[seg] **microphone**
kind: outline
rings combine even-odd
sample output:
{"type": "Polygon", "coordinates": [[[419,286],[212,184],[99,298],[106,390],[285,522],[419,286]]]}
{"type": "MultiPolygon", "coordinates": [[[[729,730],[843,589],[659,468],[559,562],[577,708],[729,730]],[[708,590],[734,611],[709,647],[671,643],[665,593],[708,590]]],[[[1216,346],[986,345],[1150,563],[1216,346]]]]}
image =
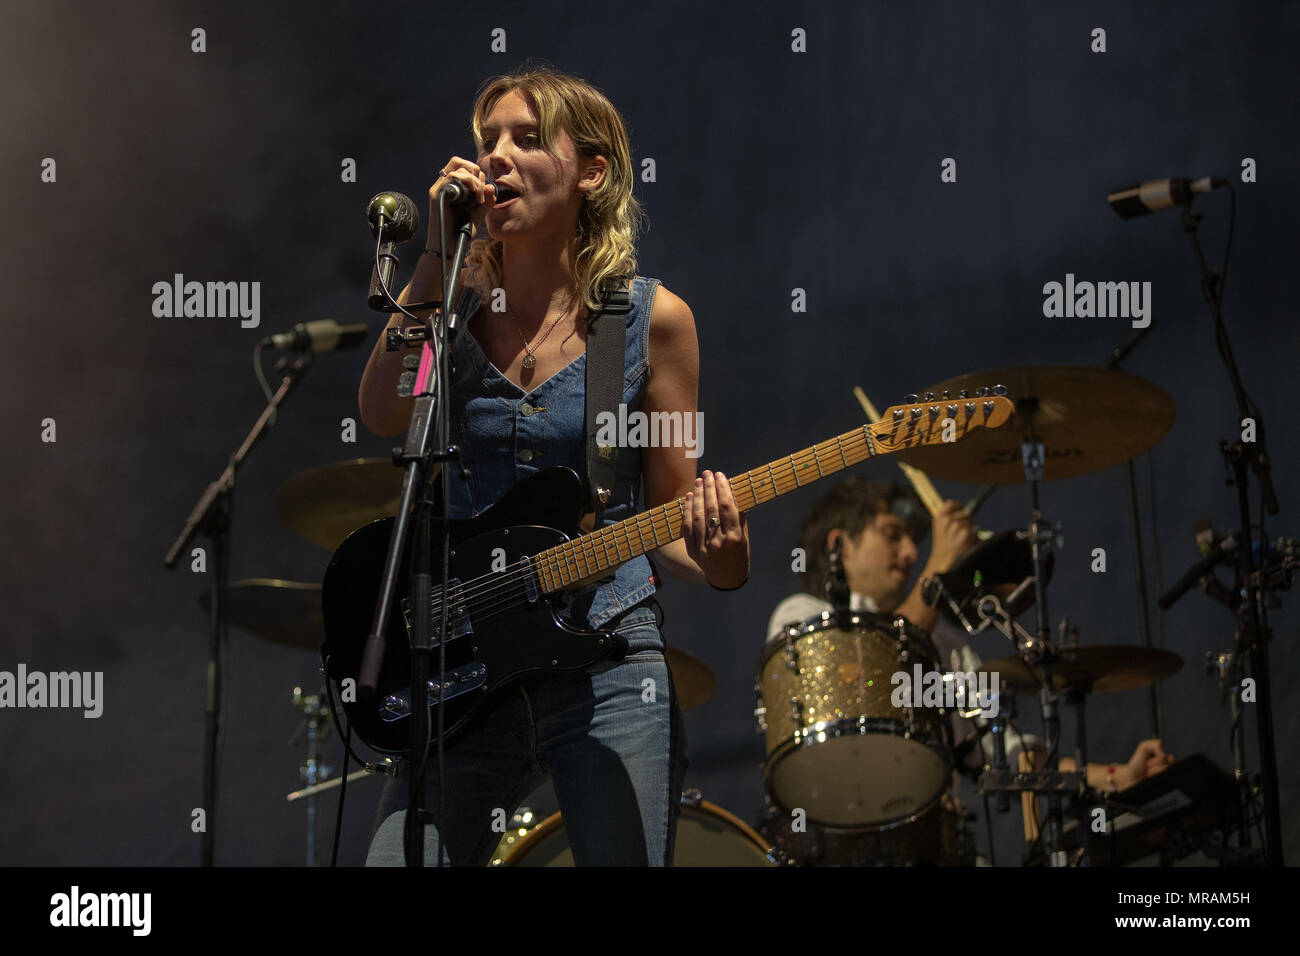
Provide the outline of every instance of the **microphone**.
{"type": "Polygon", "coordinates": [[[1208,555],[1213,547],[1221,540],[1213,528],[1211,520],[1207,518],[1201,518],[1194,522],[1193,529],[1197,545],[1202,556],[1208,555]]]}
{"type": "Polygon", "coordinates": [[[367,216],[373,236],[378,238],[381,230],[385,232],[387,241],[397,243],[406,241],[413,236],[419,224],[419,214],[414,202],[404,194],[393,192],[385,192],[376,195],[370,200],[367,209],[367,216]]]}
{"type": "Polygon", "coordinates": [[[386,192],[373,196],[367,207],[367,216],[372,234],[377,238],[384,237],[377,250],[376,260],[373,266],[367,301],[372,310],[387,312],[397,311],[390,303],[383,289],[392,289],[398,263],[395,253],[395,244],[410,239],[418,227],[419,221],[418,211],[413,201],[402,193],[386,192]]]}
{"type": "Polygon", "coordinates": [[[1160,211],[1175,205],[1188,204],[1196,193],[1204,193],[1226,185],[1228,181],[1221,177],[1203,177],[1199,179],[1179,178],[1175,177],[1150,181],[1134,186],[1121,189],[1109,194],[1108,201],[1111,207],[1122,218],[1127,219],[1160,211]]]}
{"type": "Polygon", "coordinates": [[[364,342],[368,334],[368,326],[364,323],[354,323],[343,325],[331,319],[296,324],[291,331],[276,334],[264,338],[261,344],[275,349],[300,352],[319,352],[355,348],[364,342]]]}
{"type": "Polygon", "coordinates": [[[1235,552],[1239,544],[1235,532],[1231,532],[1207,551],[1205,557],[1186,572],[1175,585],[1159,598],[1158,607],[1162,610],[1166,610],[1184,594],[1209,574],[1215,566],[1235,552]]]}
{"type": "Polygon", "coordinates": [[[461,216],[472,211],[477,203],[477,198],[474,192],[460,182],[453,180],[443,186],[438,195],[445,199],[448,210],[461,216]]]}
{"type": "Polygon", "coordinates": [[[835,545],[827,551],[828,567],[824,584],[824,593],[836,613],[847,612],[851,605],[851,592],[847,582],[841,554],[843,535],[836,539],[835,545]]]}

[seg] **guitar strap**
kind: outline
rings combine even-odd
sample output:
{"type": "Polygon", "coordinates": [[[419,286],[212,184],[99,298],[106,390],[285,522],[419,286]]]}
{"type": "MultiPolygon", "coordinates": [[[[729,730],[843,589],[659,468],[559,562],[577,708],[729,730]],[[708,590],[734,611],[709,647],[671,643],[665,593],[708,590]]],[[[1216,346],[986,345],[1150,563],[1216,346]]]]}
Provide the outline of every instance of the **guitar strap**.
{"type": "Polygon", "coordinates": [[[623,280],[627,277],[620,277],[616,286],[606,290],[599,313],[589,318],[587,325],[585,401],[585,420],[587,440],[587,486],[590,506],[594,514],[593,530],[602,526],[603,513],[615,487],[617,444],[601,446],[596,441],[598,430],[597,415],[605,410],[617,416],[625,373],[626,332],[625,317],[630,311],[630,297],[623,280]]]}

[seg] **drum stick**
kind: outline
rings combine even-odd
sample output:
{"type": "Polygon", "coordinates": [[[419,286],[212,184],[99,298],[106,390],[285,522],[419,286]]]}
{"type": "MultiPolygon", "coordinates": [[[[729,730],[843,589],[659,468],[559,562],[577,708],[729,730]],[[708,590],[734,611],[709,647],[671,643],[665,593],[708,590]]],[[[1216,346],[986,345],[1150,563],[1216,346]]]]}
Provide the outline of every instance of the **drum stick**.
{"type": "MultiPolygon", "coordinates": [[[[933,517],[942,508],[943,499],[925,473],[909,464],[895,459],[897,464],[912,484],[922,502],[933,517]]],[[[880,421],[881,415],[860,387],[854,386],[853,390],[864,411],[874,423],[880,421]]]]}

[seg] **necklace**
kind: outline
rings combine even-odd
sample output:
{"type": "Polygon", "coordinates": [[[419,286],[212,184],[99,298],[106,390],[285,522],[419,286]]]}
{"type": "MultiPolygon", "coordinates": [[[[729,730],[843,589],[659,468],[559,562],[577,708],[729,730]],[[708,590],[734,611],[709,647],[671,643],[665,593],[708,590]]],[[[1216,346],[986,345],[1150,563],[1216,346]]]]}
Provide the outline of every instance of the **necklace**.
{"type": "MultiPolygon", "coordinates": [[[[523,335],[519,317],[508,308],[506,310],[516,321],[516,330],[520,337],[525,349],[526,355],[522,362],[522,368],[531,370],[537,365],[533,348],[523,335]]],[[[540,347],[572,306],[573,296],[571,295],[565,307],[551,324],[537,343],[536,347],[540,347]]]]}

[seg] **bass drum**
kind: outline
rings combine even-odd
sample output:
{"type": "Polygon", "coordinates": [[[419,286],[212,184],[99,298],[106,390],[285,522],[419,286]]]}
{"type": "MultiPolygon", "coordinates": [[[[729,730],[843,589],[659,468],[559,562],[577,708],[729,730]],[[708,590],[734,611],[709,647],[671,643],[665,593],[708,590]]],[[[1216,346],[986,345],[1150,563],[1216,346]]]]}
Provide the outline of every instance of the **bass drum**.
{"type": "Polygon", "coordinates": [[[768,798],[765,803],[760,830],[774,844],[778,857],[790,866],[968,867],[976,864],[975,842],[969,827],[969,815],[945,793],[939,801],[912,819],[884,828],[843,828],[825,827],[809,822],[796,829],[789,813],[780,809],[768,798]]]}
{"type": "MultiPolygon", "coordinates": [[[[674,857],[674,867],[761,867],[778,865],[770,847],[753,829],[722,808],[699,799],[689,790],[683,801],[677,827],[674,857]]],[[[494,865],[537,867],[573,867],[574,862],[560,813],[555,813],[512,841],[513,845],[501,856],[492,861],[494,865]]]]}

